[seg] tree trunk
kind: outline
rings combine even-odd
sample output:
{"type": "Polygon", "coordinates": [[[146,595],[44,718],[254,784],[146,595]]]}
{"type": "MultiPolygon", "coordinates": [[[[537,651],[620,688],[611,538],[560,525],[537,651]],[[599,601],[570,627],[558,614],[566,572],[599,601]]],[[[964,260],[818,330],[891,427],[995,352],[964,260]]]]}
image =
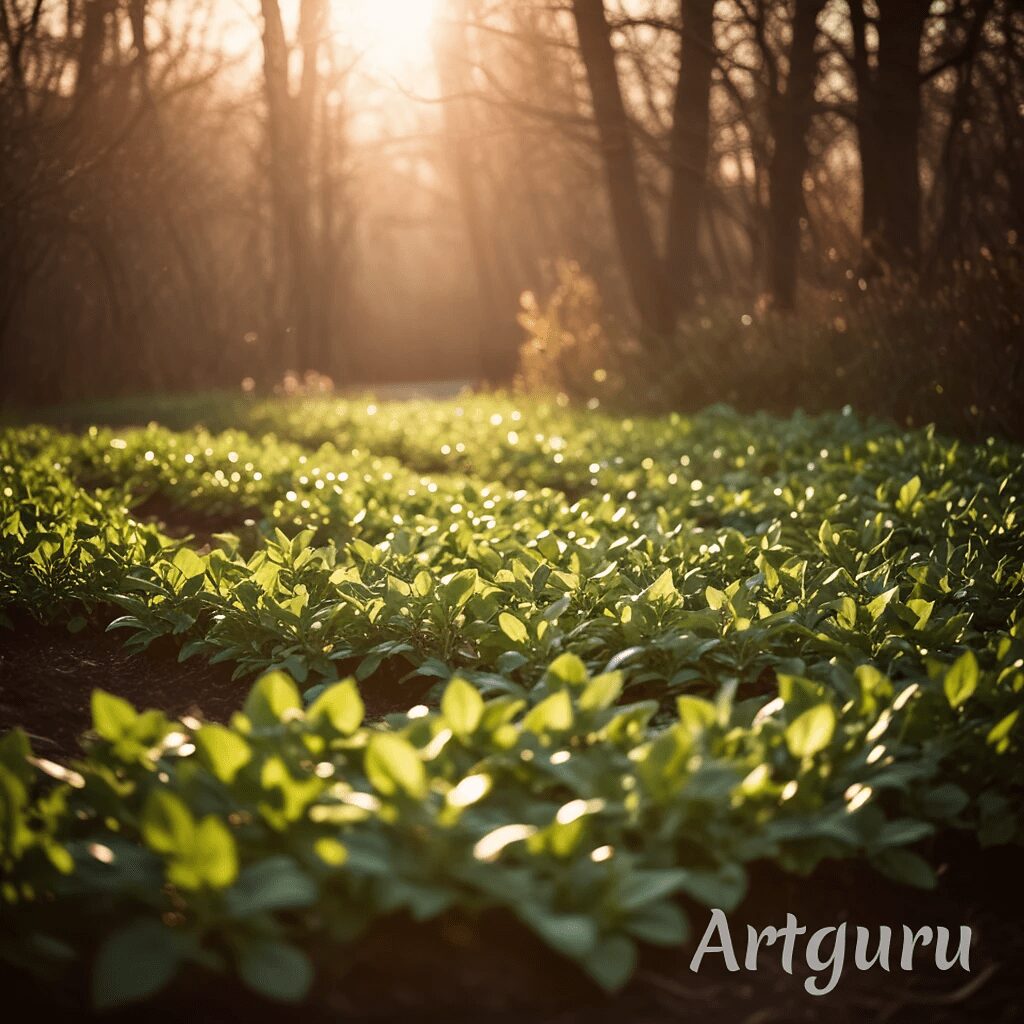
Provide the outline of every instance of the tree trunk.
{"type": "Polygon", "coordinates": [[[330,342],[323,312],[326,271],[314,216],[313,141],[321,79],[319,64],[324,33],[327,23],[327,0],[301,0],[297,38],[303,58],[298,94],[294,105],[293,150],[290,156],[293,164],[295,200],[298,211],[293,233],[293,277],[291,303],[296,334],[299,369],[329,372],[328,353],[330,342]]]}
{"type": "Polygon", "coordinates": [[[933,234],[929,251],[921,260],[926,273],[933,268],[979,248],[984,240],[973,231],[983,220],[978,211],[970,211],[972,175],[971,147],[967,143],[963,130],[970,122],[976,91],[975,75],[980,43],[985,26],[994,7],[994,0],[979,0],[955,69],[957,80],[951,98],[948,128],[936,166],[936,186],[931,193],[935,211],[933,234]]]}
{"type": "Polygon", "coordinates": [[[674,328],[674,304],[656,248],[641,193],[630,129],[615,64],[615,56],[602,0],[573,0],[573,10],[581,53],[591,94],[617,243],[633,301],[645,333],[666,338],[674,328]]]}
{"type": "Polygon", "coordinates": [[[879,0],[877,67],[870,68],[866,43],[867,20],[862,0],[850,0],[850,11],[854,32],[855,68],[858,90],[857,122],[861,160],[863,197],[862,238],[869,269],[885,264],[917,268],[921,253],[921,194],[919,156],[921,113],[920,49],[931,0],[879,0]]]}
{"type": "Polygon", "coordinates": [[[861,173],[861,230],[862,244],[867,262],[865,269],[870,270],[871,254],[871,240],[877,232],[882,215],[881,194],[883,186],[883,164],[875,115],[876,87],[868,51],[868,19],[863,0],[849,0],[849,10],[853,40],[853,64],[857,95],[855,122],[857,130],[861,173]]]}
{"type": "Polygon", "coordinates": [[[671,146],[672,183],[669,205],[666,256],[668,277],[674,289],[677,310],[684,311],[693,305],[700,225],[705,207],[709,142],[711,81],[715,60],[713,34],[713,4],[704,0],[680,0],[683,37],[673,115],[671,146]]]}
{"type": "Polygon", "coordinates": [[[264,84],[267,113],[268,172],[271,203],[271,249],[269,275],[271,330],[271,362],[276,372],[295,368],[294,325],[289,324],[289,284],[291,276],[290,244],[293,182],[290,175],[291,130],[291,106],[288,81],[288,49],[278,0],[261,0],[264,84]]]}
{"type": "Polygon", "coordinates": [[[795,306],[800,244],[800,219],[803,208],[803,177],[808,160],[807,133],[812,118],[818,65],[815,49],[818,31],[817,20],[825,0],[797,0],[794,11],[785,92],[771,99],[774,148],[769,168],[769,211],[771,242],[770,286],[775,304],[781,310],[792,310],[795,306]]]}
{"type": "Polygon", "coordinates": [[[88,101],[96,85],[97,76],[103,61],[103,57],[108,35],[110,17],[117,5],[115,0],[94,0],[85,7],[83,28],[76,57],[76,67],[75,82],[73,89],[73,102],[76,110],[88,101]]]}
{"type": "Polygon", "coordinates": [[[924,28],[931,0],[881,0],[879,7],[878,97],[875,111],[880,135],[879,146],[886,163],[881,203],[880,241],[882,252],[894,259],[900,258],[912,267],[917,267],[921,250],[921,192],[919,166],[919,141],[921,114],[920,51],[924,28]]]}
{"type": "Polygon", "coordinates": [[[289,67],[290,52],[277,0],[261,0],[263,23],[264,85],[267,104],[270,177],[272,205],[273,269],[276,363],[280,370],[304,371],[318,368],[324,342],[319,336],[314,294],[315,288],[314,232],[311,187],[311,140],[319,77],[317,65],[326,12],[325,0],[303,0],[300,9],[298,38],[302,56],[302,73],[297,97],[291,94],[289,67]]]}

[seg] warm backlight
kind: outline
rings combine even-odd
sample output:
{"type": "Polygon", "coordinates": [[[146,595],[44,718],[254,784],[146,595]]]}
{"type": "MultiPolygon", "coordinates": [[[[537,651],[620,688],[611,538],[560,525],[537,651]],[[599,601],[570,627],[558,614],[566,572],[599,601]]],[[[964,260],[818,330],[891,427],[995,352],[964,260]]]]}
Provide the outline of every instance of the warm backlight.
{"type": "Polygon", "coordinates": [[[433,22],[439,6],[439,0],[333,0],[333,22],[338,38],[347,41],[355,52],[363,55],[364,66],[377,73],[397,77],[430,59],[433,22]]]}

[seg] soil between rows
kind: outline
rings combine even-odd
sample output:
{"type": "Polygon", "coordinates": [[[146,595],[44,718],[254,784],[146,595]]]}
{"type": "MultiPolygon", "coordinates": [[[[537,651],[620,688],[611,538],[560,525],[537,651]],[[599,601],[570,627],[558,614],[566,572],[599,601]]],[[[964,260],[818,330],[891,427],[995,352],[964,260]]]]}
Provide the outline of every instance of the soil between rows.
{"type": "MultiPolygon", "coordinates": [[[[138,709],[156,707],[175,718],[188,714],[207,721],[226,722],[241,705],[253,679],[232,679],[232,665],[210,665],[197,657],[178,664],[178,646],[169,638],[157,640],[145,653],[132,654],[123,647],[124,633],[105,634],[98,625],[70,635],[62,626],[48,627],[17,615],[13,630],[0,629],[0,732],[20,725],[30,736],[36,753],[47,758],[79,756],[79,737],[91,724],[90,700],[93,689],[100,688],[127,699],[138,709]]],[[[360,685],[368,718],[375,719],[394,711],[403,711],[420,702],[436,680],[397,681],[408,669],[389,673],[386,664],[369,682],[360,685]]]]}
{"type": "MultiPolygon", "coordinates": [[[[688,969],[695,943],[681,950],[646,950],[634,981],[618,996],[605,997],[573,966],[558,958],[507,914],[448,915],[425,926],[398,917],[378,924],[354,949],[315,949],[320,981],[309,1003],[299,1008],[279,1008],[222,983],[188,978],[143,1012],[151,1023],[189,1018],[199,1024],[235,1018],[263,1021],[467,1022],[538,1022],[542,1024],[663,1024],[683,1020],[727,1024],[792,1024],[796,1022],[934,1024],[1015,1024],[1024,1018],[1024,890],[1019,883],[1020,852],[1012,848],[979,851],[971,836],[945,836],[924,852],[941,867],[939,889],[927,894],[889,883],[859,863],[826,863],[807,879],[791,877],[766,864],[753,867],[750,895],[728,921],[742,963],[747,925],[783,927],[790,912],[809,930],[848,922],[847,965],[836,991],[816,999],[803,990],[808,970],[799,941],[792,977],[783,971],[777,949],[763,948],[757,972],[728,973],[719,956],[709,956],[696,975],[688,969]],[[926,950],[917,954],[915,972],[857,971],[853,965],[853,929],[860,924],[872,929],[872,944],[879,925],[948,926],[955,940],[960,924],[974,929],[970,975],[957,968],[941,974],[926,950]]],[[[225,722],[247,692],[247,681],[231,681],[231,668],[193,660],[179,665],[172,642],[138,656],[126,653],[119,636],[91,627],[76,635],[18,618],[12,631],[0,630],[0,732],[19,724],[30,733],[36,754],[55,759],[74,758],[79,751],[77,738],[90,724],[90,692],[100,686],[142,707],[160,707],[173,717],[186,714],[225,722]]],[[[12,1012],[21,1004],[62,1022],[92,1019],[72,993],[58,995],[0,971],[7,1006],[12,1012]]],[[[423,700],[425,688],[381,674],[361,685],[370,718],[405,709],[423,700]]],[[[690,907],[695,942],[709,921],[705,908],[690,907]]],[[[135,1021],[141,1012],[137,1009],[103,1019],[135,1021]]]]}

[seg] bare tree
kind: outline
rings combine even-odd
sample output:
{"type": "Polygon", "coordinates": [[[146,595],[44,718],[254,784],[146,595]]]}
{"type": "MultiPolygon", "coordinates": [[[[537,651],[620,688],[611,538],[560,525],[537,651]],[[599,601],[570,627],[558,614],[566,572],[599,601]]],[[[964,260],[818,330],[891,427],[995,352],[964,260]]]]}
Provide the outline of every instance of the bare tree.
{"type": "Polygon", "coordinates": [[[570,263],[594,277],[602,315],[639,324],[650,349],[679,356],[715,306],[754,305],[767,290],[781,309],[846,302],[859,271],[921,271],[915,286],[935,293],[958,275],[1002,272],[1024,229],[1024,157],[1019,112],[1024,100],[1024,12],[1014,0],[563,0],[450,0],[433,46],[443,101],[425,80],[431,52],[420,54],[422,95],[354,62],[344,7],[324,0],[261,0],[245,30],[264,63],[256,70],[240,57],[231,73],[218,33],[225,8],[214,0],[0,0],[0,376],[6,396],[234,383],[249,375],[270,383],[288,370],[316,369],[338,378],[395,373],[479,374],[497,384],[514,376],[520,339],[513,317],[523,291],[559,289],[573,302],[570,263]]]}
{"type": "Polygon", "coordinates": [[[672,172],[666,250],[668,276],[674,289],[677,309],[683,312],[693,306],[701,220],[706,208],[707,168],[710,145],[710,98],[715,59],[713,32],[714,26],[714,3],[707,0],[680,0],[682,37],[672,122],[670,157],[672,172]]]}
{"type": "Polygon", "coordinates": [[[675,314],[671,292],[657,249],[640,186],[629,120],[623,99],[607,17],[602,0],[573,0],[573,10],[579,41],[580,53],[585,67],[593,103],[595,121],[603,158],[609,202],[624,271],[643,329],[652,335],[665,336],[672,332],[675,314]]]}
{"type": "Polygon", "coordinates": [[[878,0],[878,18],[870,20],[863,0],[849,0],[854,43],[857,102],[857,123],[862,165],[862,240],[873,261],[894,262],[917,266],[921,249],[921,196],[919,142],[921,127],[921,86],[920,53],[925,24],[931,5],[930,0],[878,0]],[[869,52],[868,30],[873,25],[879,38],[874,63],[869,52]]]}
{"type": "Polygon", "coordinates": [[[324,41],[328,13],[327,0],[301,0],[296,43],[288,41],[278,0],[261,0],[264,82],[272,221],[270,311],[273,346],[279,370],[335,372],[343,365],[337,319],[338,307],[327,300],[343,275],[344,263],[338,261],[338,183],[333,181],[330,162],[324,163],[332,144],[327,132],[339,126],[317,120],[330,117],[321,67],[326,59],[324,41]],[[297,84],[292,81],[293,54],[300,65],[297,84]]]}
{"type": "Polygon", "coordinates": [[[795,306],[800,242],[800,220],[803,210],[803,180],[808,158],[807,134],[814,111],[814,96],[818,63],[815,47],[818,35],[817,21],[825,0],[795,0],[790,31],[791,37],[787,52],[788,73],[783,87],[776,86],[770,99],[769,118],[774,136],[774,147],[769,168],[771,258],[770,263],[770,282],[772,295],[778,308],[791,311],[795,306]]]}

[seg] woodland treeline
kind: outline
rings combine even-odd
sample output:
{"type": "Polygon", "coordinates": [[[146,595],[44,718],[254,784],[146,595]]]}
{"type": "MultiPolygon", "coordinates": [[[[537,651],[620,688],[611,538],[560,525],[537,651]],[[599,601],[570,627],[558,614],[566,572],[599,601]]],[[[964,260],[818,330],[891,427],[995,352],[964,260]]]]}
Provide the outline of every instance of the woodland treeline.
{"type": "MultiPolygon", "coordinates": [[[[346,0],[0,0],[0,357],[7,400],[51,401],[85,394],[274,383],[290,372],[316,371],[344,384],[427,376],[510,382],[518,371],[522,323],[574,336],[569,360],[581,364],[588,329],[634,364],[751,362],[751,336],[766,323],[763,346],[783,365],[790,337],[806,365],[786,368],[793,390],[852,346],[875,346],[864,358],[899,379],[918,350],[939,350],[948,375],[975,375],[984,363],[1002,383],[1020,380],[1017,246],[1024,218],[1024,8],[1008,0],[441,0],[420,67],[371,68],[346,30],[346,0]],[[921,310],[947,323],[940,336],[917,324],[921,310]]],[[[735,400],[735,388],[711,374],[701,398],[735,400]]],[[[944,391],[937,378],[911,385],[944,391]]]]}

